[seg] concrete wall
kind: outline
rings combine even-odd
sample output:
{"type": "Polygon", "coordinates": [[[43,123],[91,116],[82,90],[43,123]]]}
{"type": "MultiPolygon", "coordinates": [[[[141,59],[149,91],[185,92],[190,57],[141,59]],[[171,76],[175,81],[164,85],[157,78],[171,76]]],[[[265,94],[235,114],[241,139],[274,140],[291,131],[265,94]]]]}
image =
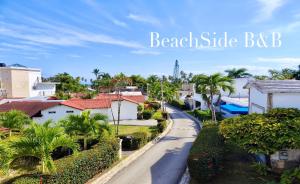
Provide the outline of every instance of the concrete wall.
{"type": "Polygon", "coordinates": [[[41,72],[39,71],[30,71],[29,73],[28,71],[29,80],[29,84],[28,82],[29,88],[29,97],[40,96],[42,95],[39,95],[39,91],[34,89],[33,87],[37,84],[37,83],[42,82],[41,77],[41,72]]]}
{"type": "MultiPolygon", "coordinates": [[[[229,96],[231,97],[248,97],[248,89],[244,89],[243,87],[248,83],[249,79],[250,78],[238,78],[233,80],[234,82],[233,86],[235,90],[236,91],[229,96]]],[[[227,96],[230,94],[227,92],[221,91],[222,96],[227,96]]]]}
{"type": "Polygon", "coordinates": [[[276,93],[278,94],[273,94],[273,108],[279,107],[284,108],[299,108],[300,110],[300,93],[276,93]]]}
{"type": "Polygon", "coordinates": [[[24,70],[20,70],[16,69],[17,70],[12,69],[11,71],[12,87],[12,97],[15,98],[25,97],[29,97],[30,95],[29,90],[30,92],[29,85],[29,78],[28,71],[24,70]]]}
{"type": "Polygon", "coordinates": [[[251,87],[250,90],[249,104],[250,104],[249,110],[249,114],[254,113],[262,113],[266,112],[267,108],[267,94],[264,94],[259,91],[255,88],[251,87]]]}
{"type": "Polygon", "coordinates": [[[81,114],[81,110],[80,110],[66,106],[62,105],[58,105],[41,111],[42,117],[39,117],[33,118],[33,120],[39,123],[42,123],[50,119],[56,122],[62,119],[71,114],[81,114]],[[73,113],[67,113],[67,111],[73,111],[73,113]]]}
{"type": "MultiPolygon", "coordinates": [[[[41,111],[42,117],[34,117],[33,120],[39,123],[42,123],[50,119],[56,122],[66,117],[71,114],[75,114],[79,115],[83,112],[81,110],[66,106],[62,105],[58,105],[41,111]],[[72,112],[66,112],[68,111],[74,111],[72,112]]],[[[122,101],[120,119],[122,120],[137,119],[137,104],[130,102],[126,101],[122,101]]],[[[95,114],[96,113],[100,113],[108,116],[109,121],[113,120],[112,115],[111,108],[105,108],[103,109],[86,109],[91,111],[91,115],[95,114]]],[[[114,115],[115,119],[117,119],[118,110],[118,106],[117,101],[113,101],[115,102],[112,102],[112,108],[114,115]]]]}
{"type": "MultiPolygon", "coordinates": [[[[121,110],[120,119],[123,120],[137,119],[137,108],[138,104],[127,101],[122,101],[121,106],[121,110]]],[[[112,109],[115,119],[117,119],[118,111],[118,101],[113,101],[112,104],[112,109]]]]}

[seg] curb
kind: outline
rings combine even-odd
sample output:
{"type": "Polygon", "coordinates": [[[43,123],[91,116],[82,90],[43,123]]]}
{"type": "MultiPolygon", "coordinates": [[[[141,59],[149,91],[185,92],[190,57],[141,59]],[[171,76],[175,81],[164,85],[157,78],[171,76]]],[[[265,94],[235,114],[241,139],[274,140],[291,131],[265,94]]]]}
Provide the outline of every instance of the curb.
{"type": "Polygon", "coordinates": [[[89,180],[86,184],[104,184],[108,182],[112,177],[120,171],[125,168],[138,158],[148,150],[152,147],[164,137],[168,134],[171,129],[173,125],[173,121],[170,117],[168,120],[169,122],[168,126],[164,132],[160,134],[160,135],[140,149],[136,151],[120,162],[108,171],[102,175],[98,177],[96,176],[89,180]]]}
{"type": "Polygon", "coordinates": [[[180,181],[179,180],[179,184],[189,184],[191,177],[190,179],[190,175],[189,172],[188,167],[187,167],[180,181]]]}

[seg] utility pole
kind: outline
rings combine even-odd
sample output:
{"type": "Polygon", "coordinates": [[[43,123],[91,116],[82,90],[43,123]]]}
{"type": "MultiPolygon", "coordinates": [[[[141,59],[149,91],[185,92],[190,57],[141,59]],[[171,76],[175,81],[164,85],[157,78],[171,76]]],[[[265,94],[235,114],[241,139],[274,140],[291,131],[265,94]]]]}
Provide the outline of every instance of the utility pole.
{"type": "Polygon", "coordinates": [[[163,80],[161,80],[161,107],[163,112],[164,110],[164,97],[163,92],[164,94],[163,89],[163,80]]]}

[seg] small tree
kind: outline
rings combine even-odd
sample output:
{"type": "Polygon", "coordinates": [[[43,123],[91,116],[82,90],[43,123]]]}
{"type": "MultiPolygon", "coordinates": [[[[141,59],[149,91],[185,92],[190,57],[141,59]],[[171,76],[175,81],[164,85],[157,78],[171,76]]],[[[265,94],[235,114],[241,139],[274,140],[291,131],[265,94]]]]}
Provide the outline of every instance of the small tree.
{"type": "Polygon", "coordinates": [[[220,126],[220,131],[225,138],[230,141],[238,145],[246,150],[250,153],[259,154],[266,154],[268,157],[275,152],[284,149],[295,149],[300,148],[300,138],[299,134],[300,130],[300,111],[295,109],[272,109],[269,113],[265,114],[253,114],[244,116],[240,116],[223,120],[220,126]]]}
{"type": "Polygon", "coordinates": [[[98,113],[91,115],[90,111],[83,111],[81,115],[71,115],[69,116],[65,119],[59,122],[60,126],[64,127],[66,133],[70,135],[75,136],[82,137],[84,142],[84,150],[88,149],[87,148],[87,142],[89,138],[95,138],[98,136],[101,129],[101,123],[99,122],[107,123],[108,119],[105,115],[98,113]]]}
{"type": "Polygon", "coordinates": [[[11,111],[0,113],[0,126],[2,126],[6,128],[9,128],[9,136],[11,136],[13,130],[22,130],[24,126],[30,124],[31,120],[29,116],[24,113],[24,112],[16,110],[11,110],[11,111]]]}
{"type": "Polygon", "coordinates": [[[12,143],[12,147],[15,151],[13,158],[15,159],[26,156],[31,156],[40,159],[42,167],[42,173],[50,173],[56,170],[51,154],[54,150],[59,147],[65,147],[69,148],[73,150],[73,152],[77,152],[78,148],[78,144],[72,139],[64,132],[63,128],[54,126],[55,127],[50,127],[51,121],[47,121],[42,125],[32,122],[30,128],[26,129],[24,136],[12,143]]]}
{"type": "Polygon", "coordinates": [[[233,85],[233,81],[230,77],[223,76],[219,73],[216,73],[209,76],[203,75],[198,75],[194,76],[193,81],[195,82],[197,89],[198,92],[202,94],[202,98],[207,102],[207,104],[211,111],[212,115],[212,121],[216,121],[216,115],[214,105],[214,96],[219,94],[219,98],[220,100],[221,90],[225,91],[229,91],[229,93],[233,93],[234,91],[233,85]]]}

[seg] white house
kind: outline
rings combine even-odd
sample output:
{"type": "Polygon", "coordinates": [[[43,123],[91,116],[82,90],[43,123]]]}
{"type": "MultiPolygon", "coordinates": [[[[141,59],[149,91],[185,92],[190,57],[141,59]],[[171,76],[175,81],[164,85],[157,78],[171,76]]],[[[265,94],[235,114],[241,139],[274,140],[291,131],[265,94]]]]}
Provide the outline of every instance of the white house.
{"type": "Polygon", "coordinates": [[[273,108],[300,108],[300,80],[257,80],[248,82],[245,87],[249,92],[249,113],[264,113],[273,108]]]}
{"type": "MultiPolygon", "coordinates": [[[[249,90],[249,114],[254,113],[264,113],[273,108],[296,108],[300,109],[300,80],[258,80],[256,81],[252,81],[248,82],[245,88],[249,90]]],[[[287,150],[281,150],[271,155],[271,164],[278,169],[282,169],[288,166],[287,160],[292,162],[297,161],[294,163],[299,163],[300,157],[300,149],[289,149],[287,150]]]]}
{"type": "MultiPolygon", "coordinates": [[[[86,110],[90,110],[91,114],[100,113],[108,116],[109,120],[117,119],[118,111],[118,101],[115,99],[103,98],[101,99],[73,99],[65,101],[13,101],[0,105],[0,112],[8,111],[13,109],[20,110],[28,114],[31,118],[37,122],[41,123],[46,121],[50,119],[56,122],[62,119],[71,114],[80,114],[86,110]]],[[[128,120],[137,119],[137,109],[139,102],[123,97],[121,97],[120,116],[120,120],[128,120]]]]}
{"type": "Polygon", "coordinates": [[[46,82],[42,82],[41,71],[40,69],[30,68],[18,64],[7,66],[1,62],[0,67],[0,97],[5,98],[22,98],[40,96],[51,96],[55,94],[56,87],[56,83],[46,82]]]}

